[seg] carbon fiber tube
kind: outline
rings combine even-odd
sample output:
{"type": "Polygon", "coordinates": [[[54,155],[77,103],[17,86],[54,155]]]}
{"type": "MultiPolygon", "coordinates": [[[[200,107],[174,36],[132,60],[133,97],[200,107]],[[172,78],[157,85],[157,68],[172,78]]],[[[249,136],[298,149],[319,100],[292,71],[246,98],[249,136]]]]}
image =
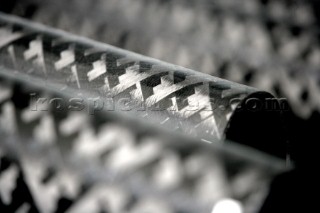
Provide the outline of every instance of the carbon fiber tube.
{"type": "Polygon", "coordinates": [[[20,76],[29,76],[40,81],[56,83],[56,89],[62,90],[75,89],[81,95],[88,94],[82,97],[96,98],[93,100],[95,107],[92,113],[98,110],[112,110],[142,118],[152,122],[198,138],[204,141],[211,142],[226,139],[249,144],[249,145],[281,157],[285,156],[284,138],[282,136],[280,113],[280,107],[270,94],[242,85],[203,74],[110,46],[39,25],[28,22],[21,19],[1,14],[0,43],[1,66],[6,70],[18,71],[20,76]],[[243,119],[246,119],[246,127],[241,125],[243,119]],[[270,131],[278,137],[269,136],[270,131]]]}
{"type": "Polygon", "coordinates": [[[271,1],[247,0],[217,0],[213,1],[201,0],[150,1],[138,0],[133,2],[125,0],[95,0],[71,1],[67,4],[62,0],[17,0],[11,12],[17,15],[57,28],[93,39],[156,58],[232,81],[258,88],[276,95],[287,97],[296,115],[304,119],[308,119],[314,111],[319,112],[319,77],[318,72],[320,51],[317,20],[315,11],[317,7],[312,7],[312,1],[295,1],[291,3],[279,0],[271,1]]]}

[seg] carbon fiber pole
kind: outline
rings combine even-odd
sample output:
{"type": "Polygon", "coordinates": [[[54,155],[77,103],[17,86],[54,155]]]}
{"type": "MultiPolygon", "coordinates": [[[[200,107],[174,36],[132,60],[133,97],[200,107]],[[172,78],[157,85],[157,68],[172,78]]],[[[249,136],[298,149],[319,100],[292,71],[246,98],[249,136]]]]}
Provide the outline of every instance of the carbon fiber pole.
{"type": "Polygon", "coordinates": [[[282,134],[279,106],[274,107],[273,97],[269,94],[249,87],[210,76],[133,53],[66,33],[2,14],[0,18],[1,22],[0,46],[1,64],[4,70],[19,71],[19,75],[33,78],[38,82],[48,82],[55,83],[58,90],[77,90],[81,97],[94,98],[95,107],[92,113],[98,110],[112,110],[138,117],[166,127],[198,138],[204,141],[211,142],[227,138],[240,142],[246,143],[270,153],[274,152],[282,157],[286,154],[283,145],[284,138],[269,136],[270,131],[277,135],[282,134]],[[242,119],[246,119],[246,127],[241,127],[242,119]],[[259,134],[264,134],[262,138],[259,134]]]}
{"type": "Polygon", "coordinates": [[[296,115],[304,119],[308,119],[314,111],[319,113],[319,76],[318,72],[320,47],[319,42],[319,29],[311,1],[295,1],[290,3],[278,0],[272,1],[246,0],[214,1],[200,0],[176,1],[151,1],[139,0],[132,2],[124,0],[117,0],[71,1],[67,4],[62,0],[18,0],[11,13],[60,29],[107,43],[118,47],[136,52],[216,76],[222,78],[261,89],[277,95],[287,97],[296,115]]]}

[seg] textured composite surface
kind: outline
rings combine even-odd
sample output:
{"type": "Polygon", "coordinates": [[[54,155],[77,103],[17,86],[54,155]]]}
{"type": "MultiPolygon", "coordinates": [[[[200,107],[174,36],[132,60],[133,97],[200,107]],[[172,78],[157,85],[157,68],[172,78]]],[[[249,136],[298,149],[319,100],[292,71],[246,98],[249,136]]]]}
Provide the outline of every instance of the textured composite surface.
{"type": "Polygon", "coordinates": [[[318,131],[316,127],[320,120],[319,101],[319,77],[320,54],[319,29],[320,23],[319,2],[315,0],[297,0],[293,1],[269,0],[180,0],[169,1],[157,0],[152,1],[144,0],[131,1],[123,0],[97,0],[69,1],[67,5],[63,0],[17,0],[9,1],[11,6],[7,7],[4,11],[38,22],[119,47],[136,52],[218,77],[257,88],[287,99],[294,113],[288,115],[287,122],[291,147],[290,148],[294,156],[294,161],[305,164],[310,164],[310,151],[315,150],[311,142],[306,145],[306,141],[311,141],[318,137],[318,131]]]}
{"type": "Polygon", "coordinates": [[[126,49],[226,79],[255,87],[287,98],[298,117],[308,118],[319,109],[319,76],[318,71],[320,62],[319,21],[319,15],[314,11],[319,6],[317,1],[311,1],[298,0],[292,1],[270,0],[199,0],[152,1],[142,0],[134,1],[118,0],[71,1],[67,4],[62,0],[29,0],[21,1],[17,0],[11,12],[38,22],[101,41],[126,49]]]}
{"type": "Polygon", "coordinates": [[[222,139],[229,119],[239,103],[251,94],[259,92],[253,88],[223,80],[212,76],[208,76],[180,67],[168,64],[126,51],[99,43],[95,43],[60,32],[47,29],[42,26],[33,25],[14,18],[7,18],[2,15],[1,20],[0,36],[1,66],[6,69],[17,70],[23,75],[30,76],[48,82],[57,83],[56,89],[62,90],[77,89],[79,93],[87,94],[91,98],[98,98],[102,107],[108,110],[116,110],[137,115],[149,120],[153,120],[167,127],[176,129],[188,134],[197,135],[200,139],[211,140],[217,140],[222,139]]]}
{"type": "Polygon", "coordinates": [[[225,198],[232,198],[242,203],[245,212],[254,212],[258,210],[267,191],[268,184],[272,176],[282,169],[281,161],[270,159],[267,164],[262,154],[239,147],[237,155],[234,148],[225,148],[214,144],[223,139],[229,122],[237,108],[249,96],[260,100],[260,96],[273,97],[249,87],[227,81],[109,46],[38,25],[16,18],[1,14],[0,19],[1,133],[3,139],[0,149],[1,159],[1,206],[7,212],[175,212],[210,212],[218,201],[225,198]],[[81,104],[86,109],[74,110],[58,107],[51,100],[58,100],[66,103],[75,97],[85,101],[81,104]],[[172,131],[192,136],[192,140],[175,135],[172,131]],[[165,130],[159,126],[171,129],[170,133],[165,130]]]}

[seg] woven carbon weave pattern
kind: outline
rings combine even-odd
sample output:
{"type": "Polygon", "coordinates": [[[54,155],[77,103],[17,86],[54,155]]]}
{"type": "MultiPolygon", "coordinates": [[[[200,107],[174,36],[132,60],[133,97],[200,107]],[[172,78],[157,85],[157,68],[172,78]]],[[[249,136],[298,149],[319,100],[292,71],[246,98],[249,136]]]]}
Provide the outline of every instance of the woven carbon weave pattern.
{"type": "Polygon", "coordinates": [[[4,68],[10,69],[48,81],[57,83],[61,85],[58,89],[72,88],[84,92],[90,92],[92,97],[99,97],[102,101],[110,100],[116,105],[115,109],[122,109],[165,125],[171,128],[177,128],[186,133],[197,136],[206,140],[216,140],[222,139],[229,119],[239,103],[251,94],[258,91],[252,88],[195,72],[184,68],[165,63],[99,43],[92,42],[63,33],[22,21],[16,18],[6,18],[3,14],[1,18],[2,22],[0,38],[1,63],[4,68]],[[120,104],[126,104],[125,108],[120,104]]]}

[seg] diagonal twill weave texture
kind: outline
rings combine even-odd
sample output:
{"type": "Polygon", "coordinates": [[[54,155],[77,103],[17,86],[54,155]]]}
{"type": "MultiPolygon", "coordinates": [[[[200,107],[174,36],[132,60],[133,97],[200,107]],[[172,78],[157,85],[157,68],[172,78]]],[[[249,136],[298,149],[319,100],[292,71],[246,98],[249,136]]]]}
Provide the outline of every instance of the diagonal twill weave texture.
{"type": "Polygon", "coordinates": [[[319,16],[317,11],[318,5],[317,1],[307,1],[301,0],[293,1],[269,0],[217,0],[213,1],[203,0],[148,1],[144,0],[139,0],[132,2],[124,0],[95,0],[71,1],[67,4],[62,0],[16,0],[11,9],[12,13],[44,24],[136,52],[226,79],[261,89],[287,98],[297,116],[307,119],[319,108],[319,77],[318,73],[320,48],[319,47],[319,16]]]}
{"type": "Polygon", "coordinates": [[[103,100],[110,100],[116,105],[116,109],[124,109],[120,105],[125,105],[127,111],[143,117],[187,133],[202,137],[207,140],[224,139],[223,135],[229,119],[239,103],[251,94],[259,92],[253,88],[231,82],[214,77],[205,75],[180,67],[165,63],[110,46],[94,42],[57,31],[14,18],[1,15],[0,42],[1,65],[7,69],[19,71],[21,75],[29,75],[46,81],[60,84],[60,89],[78,89],[79,93],[84,92],[91,93],[91,97],[97,97],[103,100]],[[144,111],[137,107],[143,107],[144,111]],[[183,119],[183,125],[180,124],[183,119]]]}

